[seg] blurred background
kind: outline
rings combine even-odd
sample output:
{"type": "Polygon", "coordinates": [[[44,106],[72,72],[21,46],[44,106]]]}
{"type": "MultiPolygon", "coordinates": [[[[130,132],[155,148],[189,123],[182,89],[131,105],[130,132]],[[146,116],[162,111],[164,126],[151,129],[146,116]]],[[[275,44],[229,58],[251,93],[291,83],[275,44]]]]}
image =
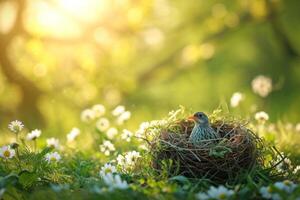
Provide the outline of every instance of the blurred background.
{"type": "Polygon", "coordinates": [[[1,130],[6,129],[9,121],[16,119],[22,120],[28,128],[41,128],[50,130],[57,135],[68,131],[79,123],[81,111],[99,102],[111,110],[118,105],[125,105],[131,112],[132,119],[128,122],[130,127],[137,127],[140,122],[160,118],[182,105],[188,108],[210,112],[222,105],[228,105],[228,109],[235,115],[245,117],[253,116],[255,112],[263,110],[269,114],[271,121],[284,120],[295,124],[300,121],[300,59],[300,25],[300,0],[251,0],[217,1],[191,0],[187,1],[171,0],[0,0],[0,122],[1,130]]]}

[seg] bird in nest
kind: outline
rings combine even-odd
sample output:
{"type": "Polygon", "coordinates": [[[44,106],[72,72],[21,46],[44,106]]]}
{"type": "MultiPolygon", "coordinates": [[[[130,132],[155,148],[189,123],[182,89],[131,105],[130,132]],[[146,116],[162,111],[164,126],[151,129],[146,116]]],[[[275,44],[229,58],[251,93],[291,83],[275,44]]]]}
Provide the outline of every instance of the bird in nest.
{"type": "Polygon", "coordinates": [[[191,116],[187,119],[192,120],[195,122],[195,126],[193,128],[188,141],[195,145],[200,145],[204,143],[202,142],[213,140],[220,138],[220,136],[210,125],[209,120],[206,114],[202,112],[198,112],[191,116]]]}

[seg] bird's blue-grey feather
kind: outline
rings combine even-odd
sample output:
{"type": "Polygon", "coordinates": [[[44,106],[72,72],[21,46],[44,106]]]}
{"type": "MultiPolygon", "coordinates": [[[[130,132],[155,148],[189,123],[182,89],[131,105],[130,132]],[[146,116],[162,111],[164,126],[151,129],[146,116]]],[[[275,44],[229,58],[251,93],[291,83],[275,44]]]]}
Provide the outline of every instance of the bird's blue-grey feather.
{"type": "Polygon", "coordinates": [[[212,127],[208,126],[201,126],[196,124],[193,129],[189,139],[189,141],[196,145],[199,144],[200,144],[205,140],[211,140],[219,138],[218,134],[215,131],[212,127]]]}

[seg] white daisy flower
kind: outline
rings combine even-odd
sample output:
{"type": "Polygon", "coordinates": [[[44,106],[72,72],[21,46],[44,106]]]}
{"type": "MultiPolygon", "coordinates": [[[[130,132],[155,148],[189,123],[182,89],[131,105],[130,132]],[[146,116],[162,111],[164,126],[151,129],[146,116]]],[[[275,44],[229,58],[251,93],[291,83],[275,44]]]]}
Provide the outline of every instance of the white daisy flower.
{"type": "Polygon", "coordinates": [[[218,187],[217,188],[212,186],[210,188],[207,192],[208,196],[215,199],[222,200],[230,198],[234,193],[234,191],[232,190],[227,189],[227,188],[222,185],[218,187]]]}
{"type": "Polygon", "coordinates": [[[135,136],[138,137],[143,137],[146,130],[150,127],[150,123],[148,122],[142,122],[140,125],[138,130],[136,131],[135,136]]]}
{"type": "Polygon", "coordinates": [[[55,138],[51,137],[53,138],[50,138],[46,140],[48,148],[49,147],[53,147],[51,148],[59,149],[59,139],[55,138]]]}
{"type": "Polygon", "coordinates": [[[131,140],[132,135],[133,137],[133,133],[130,131],[126,129],[124,129],[121,136],[122,139],[127,141],[128,142],[132,141],[131,140]]]}
{"type": "Polygon", "coordinates": [[[252,80],[252,84],[251,82],[253,92],[261,96],[261,97],[265,97],[269,95],[269,94],[272,90],[272,79],[268,77],[261,75],[260,75],[256,77],[252,80]]]}
{"type": "Polygon", "coordinates": [[[286,192],[290,194],[291,193],[294,191],[297,186],[298,185],[292,182],[293,181],[286,180],[281,182],[277,182],[273,185],[277,188],[286,192]]]}
{"type": "Polygon", "coordinates": [[[99,173],[101,177],[103,177],[107,174],[112,173],[112,174],[117,172],[116,167],[110,164],[111,163],[106,163],[105,165],[101,167],[100,173],[99,173]]]}
{"type": "Polygon", "coordinates": [[[299,132],[300,134],[300,123],[297,123],[295,127],[296,132],[299,132]]]}
{"type": "Polygon", "coordinates": [[[103,132],[107,130],[109,128],[110,124],[109,120],[106,118],[100,118],[96,123],[96,127],[99,131],[103,132]]]}
{"type": "Polygon", "coordinates": [[[125,157],[123,155],[119,154],[116,159],[117,160],[117,164],[120,166],[124,166],[125,164],[125,157]]]}
{"type": "Polygon", "coordinates": [[[110,154],[110,152],[115,151],[115,148],[113,144],[108,140],[104,140],[103,144],[101,145],[100,146],[100,151],[102,152],[107,156],[111,155],[110,154]]]}
{"type": "Polygon", "coordinates": [[[61,157],[59,153],[57,152],[50,152],[52,153],[47,153],[45,156],[45,160],[49,162],[49,163],[52,162],[57,162],[61,160],[61,157]]]}
{"type": "Polygon", "coordinates": [[[239,92],[235,92],[232,96],[230,101],[231,107],[237,107],[244,98],[244,95],[243,94],[239,92]]]}
{"type": "Polygon", "coordinates": [[[124,112],[120,115],[119,116],[117,119],[117,124],[120,125],[124,124],[124,122],[128,120],[128,118],[129,120],[131,116],[131,112],[130,111],[126,111],[124,112]]]}
{"type": "Polygon", "coordinates": [[[266,112],[262,111],[258,112],[255,114],[255,119],[259,122],[263,123],[269,120],[269,116],[266,112]]]}
{"type": "Polygon", "coordinates": [[[207,200],[211,198],[205,193],[201,192],[200,192],[196,194],[195,195],[196,199],[199,200],[207,200]]]}
{"type": "Polygon", "coordinates": [[[96,115],[95,117],[95,112],[91,109],[86,109],[82,111],[81,116],[81,120],[84,122],[89,122],[95,119],[96,115]]]}
{"type": "Polygon", "coordinates": [[[139,152],[133,151],[129,152],[127,152],[123,155],[118,155],[116,159],[117,161],[118,166],[119,166],[126,172],[130,171],[131,170],[135,167],[135,165],[140,157],[141,157],[139,152]]]}
{"type": "Polygon", "coordinates": [[[103,116],[104,115],[106,111],[105,107],[101,104],[96,104],[98,105],[94,105],[92,108],[92,109],[94,112],[95,117],[98,117],[96,118],[103,116]]]}
{"type": "Polygon", "coordinates": [[[281,198],[279,194],[275,193],[271,187],[272,186],[269,186],[265,187],[261,187],[259,191],[263,198],[268,199],[277,200],[281,200],[281,198]]]}
{"type": "Polygon", "coordinates": [[[127,165],[134,165],[138,159],[139,158],[141,157],[139,152],[135,151],[129,151],[131,152],[127,152],[125,156],[125,161],[127,165]]]}
{"type": "MultiPolygon", "coordinates": [[[[276,161],[276,163],[280,162],[276,167],[277,171],[281,173],[288,174],[288,171],[292,169],[292,164],[290,159],[286,157],[282,160],[282,157],[279,155],[278,154],[276,161]]],[[[282,156],[284,157],[285,156],[282,152],[282,156]]]]}
{"type": "Polygon", "coordinates": [[[28,133],[26,138],[28,139],[26,140],[35,140],[40,137],[41,133],[41,130],[36,129],[34,130],[29,133],[28,133]]]}
{"type": "Polygon", "coordinates": [[[297,174],[300,170],[300,165],[296,166],[294,170],[293,169],[293,174],[297,174]]]}
{"type": "Polygon", "coordinates": [[[113,139],[118,133],[118,130],[114,127],[109,128],[106,132],[106,134],[109,139],[113,139]]]}
{"type": "Polygon", "coordinates": [[[117,106],[112,112],[113,117],[114,116],[118,116],[122,114],[124,111],[125,113],[125,107],[122,105],[117,106]]]}
{"type": "Polygon", "coordinates": [[[9,130],[17,134],[18,133],[24,128],[24,124],[20,121],[19,120],[15,120],[15,121],[10,122],[8,126],[9,130]]]}
{"type": "Polygon", "coordinates": [[[80,129],[79,129],[75,127],[69,132],[71,133],[67,134],[67,141],[70,142],[74,141],[76,138],[80,133],[81,132],[80,129]]]}
{"type": "Polygon", "coordinates": [[[232,195],[233,197],[234,191],[232,190],[230,190],[225,187],[222,185],[221,185],[218,187],[211,186],[207,192],[205,193],[200,193],[196,194],[196,198],[200,200],[205,199],[211,199],[222,200],[229,199],[232,195]]]}
{"type": "Polygon", "coordinates": [[[104,176],[103,177],[104,182],[109,188],[109,190],[119,189],[124,190],[122,189],[127,189],[129,186],[127,182],[122,180],[120,176],[120,175],[116,174],[118,175],[114,175],[111,173],[109,173],[104,176]]]}
{"type": "Polygon", "coordinates": [[[292,123],[288,123],[285,125],[285,129],[288,131],[289,131],[293,130],[294,126],[292,123]]]}
{"type": "Polygon", "coordinates": [[[12,148],[8,145],[4,146],[2,146],[0,150],[0,157],[4,158],[5,159],[9,159],[14,157],[15,155],[15,151],[14,149],[10,149],[12,148]]]}

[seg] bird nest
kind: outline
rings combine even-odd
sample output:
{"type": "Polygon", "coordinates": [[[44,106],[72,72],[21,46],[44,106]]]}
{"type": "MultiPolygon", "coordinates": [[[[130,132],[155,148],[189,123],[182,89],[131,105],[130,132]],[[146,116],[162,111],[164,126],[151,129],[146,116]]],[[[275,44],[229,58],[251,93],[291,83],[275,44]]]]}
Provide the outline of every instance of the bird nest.
{"type": "Polygon", "coordinates": [[[192,178],[205,178],[216,181],[223,182],[230,180],[234,180],[240,173],[250,171],[254,166],[262,164],[263,160],[261,152],[264,147],[263,141],[253,132],[241,123],[235,121],[217,120],[212,122],[211,126],[221,137],[216,141],[208,141],[196,146],[189,142],[189,137],[195,123],[182,119],[184,120],[176,120],[163,126],[157,126],[155,129],[157,133],[155,137],[150,141],[150,145],[152,157],[152,167],[160,172],[166,170],[169,176],[182,175],[192,178]]]}

